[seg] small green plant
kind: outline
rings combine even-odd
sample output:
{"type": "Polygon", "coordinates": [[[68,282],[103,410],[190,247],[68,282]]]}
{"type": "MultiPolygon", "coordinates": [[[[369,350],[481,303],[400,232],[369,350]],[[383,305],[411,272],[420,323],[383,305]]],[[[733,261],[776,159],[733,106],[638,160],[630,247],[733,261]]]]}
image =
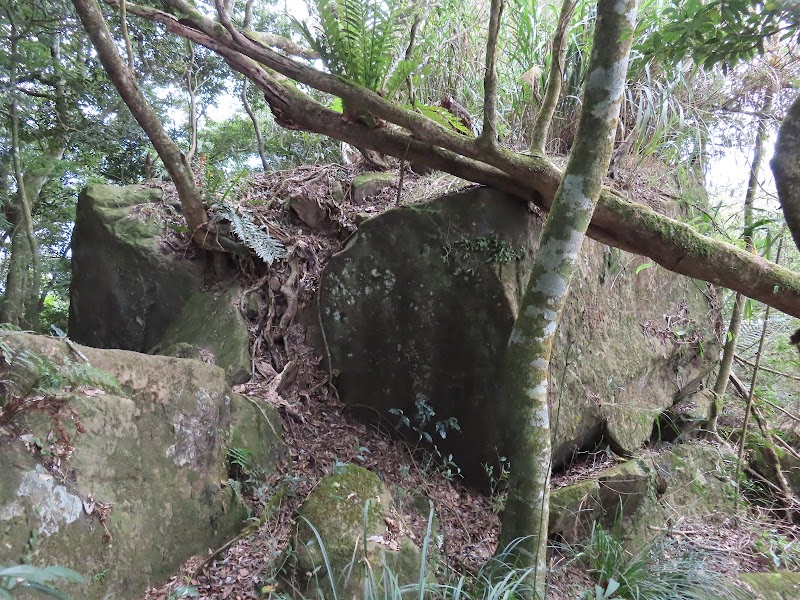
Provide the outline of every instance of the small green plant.
{"type": "Polygon", "coordinates": [[[712,557],[699,549],[678,547],[676,542],[661,538],[636,553],[631,553],[626,550],[618,537],[595,523],[586,542],[575,556],[586,568],[595,582],[594,589],[585,591],[581,598],[585,600],[594,600],[615,598],[634,600],[742,600],[746,597],[740,589],[713,569],[712,557]]]}
{"type": "Polygon", "coordinates": [[[228,449],[227,456],[230,469],[229,475],[235,479],[240,479],[240,480],[249,475],[250,469],[250,462],[252,455],[252,451],[246,448],[234,447],[228,449]]]}
{"type": "Polygon", "coordinates": [[[262,260],[269,265],[275,261],[284,257],[286,252],[284,246],[264,228],[256,224],[249,215],[235,209],[229,202],[222,201],[213,207],[212,221],[218,223],[226,220],[230,225],[231,231],[242,243],[250,249],[262,260]]]}
{"type": "Polygon", "coordinates": [[[510,463],[506,456],[498,456],[498,467],[495,471],[495,466],[488,463],[483,463],[483,467],[489,481],[489,485],[492,513],[499,514],[504,510],[507,497],[507,486],[510,473],[510,463]]]}
{"type": "Polygon", "coordinates": [[[520,259],[522,254],[506,241],[499,238],[495,233],[487,237],[478,237],[471,239],[463,239],[455,242],[456,249],[460,251],[462,258],[467,259],[473,255],[477,255],[483,258],[485,263],[503,263],[512,262],[520,259]]]}
{"type": "Polygon", "coordinates": [[[419,437],[419,441],[424,440],[429,443],[433,443],[433,437],[427,430],[430,424],[433,423],[434,430],[442,439],[446,439],[448,431],[460,431],[460,427],[456,418],[452,417],[444,420],[432,421],[436,413],[425,397],[421,396],[415,400],[415,407],[416,413],[413,421],[400,409],[390,409],[389,413],[398,417],[398,422],[396,426],[398,429],[411,428],[419,437]]]}
{"type": "Polygon", "coordinates": [[[765,561],[771,569],[777,570],[782,568],[794,571],[800,568],[800,547],[796,539],[792,539],[780,533],[775,529],[761,531],[753,544],[753,549],[757,555],[765,561]]]}
{"type": "Polygon", "coordinates": [[[460,432],[460,427],[456,418],[452,417],[443,420],[433,421],[436,412],[424,397],[420,396],[415,401],[416,414],[413,421],[400,409],[390,409],[389,413],[398,417],[397,430],[410,429],[418,435],[418,441],[424,441],[432,446],[432,450],[424,456],[422,463],[423,471],[435,471],[449,481],[462,477],[461,469],[454,460],[452,454],[445,455],[434,441],[434,437],[428,430],[432,424],[434,432],[444,440],[450,431],[460,432]]]}
{"type": "Polygon", "coordinates": [[[238,447],[232,447],[227,450],[228,476],[227,484],[240,502],[246,506],[249,516],[253,517],[253,509],[258,513],[265,507],[272,494],[272,489],[266,482],[266,475],[263,470],[252,465],[252,451],[246,448],[238,447]],[[247,497],[249,502],[245,501],[247,497]]]}
{"type": "Polygon", "coordinates": [[[200,593],[196,586],[188,585],[188,577],[187,579],[187,585],[178,586],[175,590],[169,593],[168,600],[178,600],[182,598],[195,598],[200,597],[200,593]]]}
{"type": "Polygon", "coordinates": [[[68,568],[55,566],[47,567],[38,567],[30,565],[16,565],[7,567],[0,566],[0,600],[13,600],[16,596],[16,592],[27,590],[34,590],[40,592],[44,595],[62,600],[70,600],[68,596],[54,585],[59,582],[84,583],[84,578],[76,572],[68,568]]]}
{"type": "Polygon", "coordinates": [[[98,572],[94,575],[92,577],[92,583],[99,583],[105,580],[109,572],[109,569],[105,569],[103,570],[98,572]]]}

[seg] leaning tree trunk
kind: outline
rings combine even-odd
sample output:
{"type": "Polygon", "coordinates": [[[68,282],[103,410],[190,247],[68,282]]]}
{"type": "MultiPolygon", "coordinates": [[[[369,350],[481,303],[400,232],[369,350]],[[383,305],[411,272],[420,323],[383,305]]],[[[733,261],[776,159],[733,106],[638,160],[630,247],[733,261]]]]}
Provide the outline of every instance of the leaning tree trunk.
{"type": "Polygon", "coordinates": [[[193,238],[202,247],[213,250],[221,249],[214,236],[208,234],[208,218],[200,192],[196,186],[189,162],[164,129],[158,117],[139,88],[133,73],[120,56],[110,32],[96,0],[73,0],[73,4],[109,77],[136,120],[144,130],[157,152],[175,185],[189,230],[193,232],[193,238]]]}
{"type": "Polygon", "coordinates": [[[551,439],[548,398],[548,371],[551,352],[579,252],[601,192],[603,179],[609,163],[621,105],[629,55],[635,27],[637,0],[599,0],[594,42],[583,99],[583,107],[574,146],[562,182],[557,191],[540,240],[540,246],[510,339],[506,354],[503,387],[503,401],[508,403],[512,422],[518,426],[509,433],[511,472],[507,502],[502,521],[500,548],[518,540],[512,554],[517,565],[534,566],[532,582],[535,593],[544,598],[549,483],[551,462],[551,439]]]}

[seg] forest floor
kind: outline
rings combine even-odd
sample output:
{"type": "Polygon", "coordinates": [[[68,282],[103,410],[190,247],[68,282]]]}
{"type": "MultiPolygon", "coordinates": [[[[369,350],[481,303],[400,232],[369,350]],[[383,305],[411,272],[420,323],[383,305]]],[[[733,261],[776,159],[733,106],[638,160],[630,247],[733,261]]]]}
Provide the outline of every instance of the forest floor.
{"type": "MultiPolygon", "coordinates": [[[[311,491],[337,464],[352,462],[376,472],[391,491],[408,531],[421,546],[428,523],[412,505],[418,497],[428,498],[435,510],[446,560],[440,580],[476,573],[496,549],[503,489],[489,495],[470,489],[429,463],[421,446],[389,436],[393,422],[380,429],[352,418],[339,399],[327,367],[329,361],[306,342],[306,327],[294,319],[313,303],[321,272],[329,256],[341,249],[361,219],[381,213],[394,205],[415,202],[468,185],[450,176],[422,177],[407,172],[399,195],[397,182],[362,202],[354,202],[348,184],[357,171],[351,166],[330,165],[298,168],[291,171],[258,176],[232,190],[230,202],[280,240],[287,249],[287,257],[268,268],[258,260],[241,259],[235,277],[248,294],[260,294],[261,307],[251,324],[254,374],[251,382],[235,387],[235,391],[274,404],[282,417],[288,453],[275,474],[251,488],[254,515],[263,510],[271,493],[283,489],[282,502],[248,525],[241,535],[213,553],[191,558],[165,585],[147,591],[142,600],[166,600],[179,597],[175,591],[184,586],[194,586],[202,598],[245,600],[271,597],[263,591],[276,588],[283,555],[294,529],[293,515],[311,491]],[[295,202],[323,216],[321,223],[312,228],[287,207],[295,202]],[[272,384],[278,374],[287,376],[279,395],[272,384]]],[[[764,531],[770,531],[796,545],[796,531],[765,508],[749,508],[736,515],[725,513],[670,524],[663,535],[681,551],[697,550],[715,555],[713,568],[726,574],[766,570],[776,558],[762,542],[764,531]]],[[[552,549],[549,599],[562,600],[576,598],[580,591],[594,588],[584,566],[575,558],[576,550],[560,546],[552,549]]],[[[603,449],[582,455],[566,472],[554,475],[553,488],[580,480],[614,464],[615,458],[603,449]]],[[[668,195],[658,195],[640,173],[638,181],[614,181],[617,187],[632,189],[652,206],[669,200],[668,195]]],[[[177,216],[164,245],[179,253],[190,251],[177,216]]],[[[167,189],[167,201],[174,192],[167,189]]]]}

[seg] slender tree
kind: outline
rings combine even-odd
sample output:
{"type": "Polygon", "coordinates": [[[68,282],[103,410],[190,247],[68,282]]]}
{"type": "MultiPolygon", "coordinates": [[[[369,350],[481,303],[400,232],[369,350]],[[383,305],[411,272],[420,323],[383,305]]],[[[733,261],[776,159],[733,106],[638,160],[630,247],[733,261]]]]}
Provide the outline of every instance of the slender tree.
{"type": "MultiPolygon", "coordinates": [[[[744,227],[742,235],[747,250],[752,252],[755,248],[753,240],[753,211],[756,193],[759,185],[758,178],[763,159],[767,134],[767,121],[772,110],[774,99],[774,90],[767,90],[757,121],[757,127],[753,150],[753,154],[743,207],[744,227]]],[[[744,312],[744,306],[747,299],[739,291],[735,295],[731,317],[719,369],[713,390],[715,397],[711,417],[705,427],[707,434],[714,438],[718,437],[717,426],[718,418],[729,380],[738,340],[739,332],[744,312]]]]}
{"type": "Polygon", "coordinates": [[[510,411],[510,421],[519,424],[509,435],[509,455],[512,467],[500,541],[501,547],[521,537],[514,549],[518,564],[535,566],[533,578],[534,589],[543,599],[544,591],[549,485],[551,458],[548,395],[549,365],[552,348],[578,255],[602,188],[602,182],[607,171],[619,116],[630,50],[636,23],[637,0],[599,0],[594,40],[583,97],[583,106],[575,143],[566,169],[547,218],[532,271],[506,351],[503,392],[510,411]]]}
{"type": "Polygon", "coordinates": [[[561,92],[566,60],[567,44],[567,37],[570,23],[578,0],[563,0],[562,6],[551,46],[551,61],[544,95],[541,106],[535,119],[531,135],[531,151],[544,153],[548,133],[557,105],[561,92]]]}
{"type": "Polygon", "coordinates": [[[202,247],[213,250],[222,250],[216,237],[209,234],[209,219],[204,206],[202,195],[195,182],[190,163],[177,145],[166,132],[157,114],[150,105],[139,87],[134,73],[125,63],[120,55],[100,9],[95,0],[73,0],[73,4],[87,32],[108,75],[135,118],[146,132],[174,183],[178,192],[187,224],[198,244],[202,247]]]}

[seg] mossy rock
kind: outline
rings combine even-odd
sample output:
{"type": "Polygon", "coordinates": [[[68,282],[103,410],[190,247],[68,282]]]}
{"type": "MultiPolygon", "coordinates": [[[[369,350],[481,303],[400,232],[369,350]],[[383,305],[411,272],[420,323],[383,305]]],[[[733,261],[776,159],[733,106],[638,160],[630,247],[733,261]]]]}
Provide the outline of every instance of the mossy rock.
{"type": "MultiPolygon", "coordinates": [[[[92,600],[106,597],[137,598],[148,587],[162,583],[189,557],[216,548],[237,534],[248,514],[231,489],[221,483],[228,479],[227,451],[232,447],[249,448],[253,468],[271,474],[283,453],[279,416],[273,409],[230,392],[222,369],[198,361],[76,346],[91,365],[119,384],[118,388],[81,385],[52,390],[53,401],[63,402],[80,420],[84,432],[78,435],[76,424],[67,416],[62,420],[74,443],[74,453],[66,463],[67,479],[62,481],[43,468],[20,443],[0,438],[0,529],[4,542],[0,547],[0,564],[15,564],[24,559],[38,566],[57,565],[73,568],[91,581],[85,586],[70,589],[73,596],[92,600]],[[100,520],[102,502],[111,506],[105,524],[113,540],[104,539],[105,529],[100,520]]],[[[61,366],[78,361],[70,347],[62,340],[19,333],[3,334],[3,342],[61,366]]],[[[46,440],[52,424],[48,415],[27,414],[17,417],[33,440],[46,440]]]]}
{"type": "Polygon", "coordinates": [[[183,307],[192,292],[199,289],[202,282],[202,267],[198,263],[183,259],[171,251],[162,251],[159,242],[163,227],[158,207],[163,194],[162,190],[137,186],[89,185],[79,195],[72,239],[72,278],[70,286],[69,334],[75,341],[94,347],[123,349],[145,352],[154,346],[183,307]]]}
{"type": "Polygon", "coordinates": [[[369,197],[378,193],[395,182],[396,177],[393,173],[385,172],[367,172],[359,175],[354,178],[351,184],[351,191],[354,202],[358,204],[364,201],[369,197]]]}
{"type": "Polygon", "coordinates": [[[585,480],[559,488],[551,493],[549,533],[573,542],[584,536],[594,522],[622,533],[628,547],[632,549],[642,548],[664,532],[653,528],[653,524],[663,524],[682,515],[687,516],[707,515],[721,510],[732,500],[735,489],[732,484],[733,473],[730,469],[736,457],[712,445],[699,443],[674,444],[669,450],[658,453],[650,452],[602,471],[585,480]]]}
{"type": "MultiPolygon", "coordinates": [[[[345,248],[329,259],[320,281],[320,317],[341,399],[366,418],[384,420],[391,409],[399,409],[413,421],[418,400],[423,400],[437,413],[433,421],[456,418],[461,430],[440,439],[428,424],[441,452],[451,454],[469,482],[485,483],[484,463],[495,464],[498,456],[507,455],[506,432],[517,425],[509,422],[508,409],[499,390],[505,351],[538,246],[542,221],[517,199],[487,188],[475,188],[419,204],[396,207],[362,223],[345,248]]],[[[651,438],[655,418],[672,405],[681,389],[710,370],[715,354],[713,311],[706,298],[693,282],[655,266],[635,274],[638,258],[586,239],[554,348],[551,393],[555,469],[567,463],[577,451],[594,446],[601,438],[619,453],[633,453],[651,438]],[[681,313],[701,337],[704,351],[660,331],[670,325],[669,315],[681,313]]]]}
{"type": "Polygon", "coordinates": [[[239,307],[241,288],[236,285],[225,291],[196,292],[191,295],[180,313],[164,334],[158,345],[152,349],[152,353],[191,358],[199,358],[204,350],[213,357],[214,363],[225,370],[227,381],[231,386],[249,381],[251,374],[251,362],[249,350],[249,335],[248,324],[239,307]]]}
{"type": "Polygon", "coordinates": [[[740,574],[738,577],[740,581],[744,582],[754,595],[752,600],[797,600],[800,596],[800,573],[784,571],[777,572],[751,573],[740,574]]]}
{"type": "Polygon", "coordinates": [[[573,542],[580,538],[586,528],[587,523],[593,522],[595,513],[602,508],[598,502],[599,485],[597,479],[589,479],[565,486],[552,491],[550,497],[550,503],[548,531],[550,535],[557,534],[562,539],[569,542],[573,542]]]}
{"type": "Polygon", "coordinates": [[[371,577],[379,589],[383,589],[384,566],[388,569],[402,586],[418,581],[422,554],[409,537],[391,528],[389,523],[399,523],[391,496],[376,474],[359,466],[349,464],[337,466],[332,474],[322,479],[297,512],[297,530],[291,545],[289,566],[285,575],[301,587],[300,592],[309,597],[333,597],[331,579],[336,589],[336,596],[343,599],[362,598],[365,577],[371,577]],[[330,575],[326,567],[326,557],[331,569],[330,575]]]}

